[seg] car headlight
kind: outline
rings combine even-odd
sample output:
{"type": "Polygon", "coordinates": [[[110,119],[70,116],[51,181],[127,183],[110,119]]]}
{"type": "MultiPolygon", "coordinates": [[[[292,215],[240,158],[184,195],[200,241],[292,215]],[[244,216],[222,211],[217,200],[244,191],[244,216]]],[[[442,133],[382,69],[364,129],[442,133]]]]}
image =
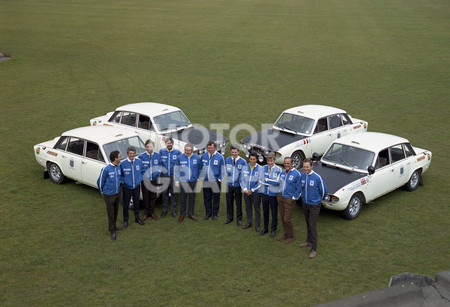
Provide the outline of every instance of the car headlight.
{"type": "Polygon", "coordinates": [[[264,160],[264,157],[261,155],[258,156],[258,160],[261,164],[264,160]]]}
{"type": "Polygon", "coordinates": [[[264,153],[266,156],[271,152],[269,150],[265,150],[264,153]]]}

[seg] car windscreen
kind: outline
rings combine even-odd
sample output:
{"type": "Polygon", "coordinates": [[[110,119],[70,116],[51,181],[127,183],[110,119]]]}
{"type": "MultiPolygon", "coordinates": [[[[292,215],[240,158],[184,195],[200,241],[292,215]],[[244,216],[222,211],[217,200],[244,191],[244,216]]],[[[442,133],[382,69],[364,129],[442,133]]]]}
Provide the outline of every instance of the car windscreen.
{"type": "Polygon", "coordinates": [[[373,164],[375,154],[373,152],[351,146],[340,144],[335,142],[327,151],[322,157],[322,161],[326,163],[330,163],[343,166],[353,168],[351,169],[366,171],[369,166],[373,164]]]}
{"type": "Polygon", "coordinates": [[[283,113],[276,122],[274,126],[278,128],[289,132],[293,132],[303,134],[311,134],[313,131],[315,121],[313,119],[288,113],[283,113]]]}
{"type": "Polygon", "coordinates": [[[190,121],[187,118],[181,111],[177,111],[165,114],[154,117],[153,119],[158,130],[162,132],[170,130],[176,130],[191,125],[190,121]]]}
{"type": "Polygon", "coordinates": [[[145,151],[145,146],[141,139],[137,136],[132,137],[118,140],[104,145],[103,146],[104,151],[109,162],[109,156],[112,151],[118,150],[120,153],[123,159],[127,158],[127,148],[131,146],[135,148],[136,150],[136,156],[137,156],[145,151]]]}

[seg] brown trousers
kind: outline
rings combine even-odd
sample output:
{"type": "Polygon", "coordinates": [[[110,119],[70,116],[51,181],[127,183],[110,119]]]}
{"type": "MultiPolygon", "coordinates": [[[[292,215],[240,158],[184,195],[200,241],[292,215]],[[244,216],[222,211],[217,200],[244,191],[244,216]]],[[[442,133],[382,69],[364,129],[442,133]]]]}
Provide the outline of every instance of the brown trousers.
{"type": "Polygon", "coordinates": [[[297,200],[284,198],[279,194],[278,193],[277,199],[281,218],[285,235],[289,238],[293,238],[294,236],[293,225],[292,220],[292,216],[296,201],[297,200]]]}

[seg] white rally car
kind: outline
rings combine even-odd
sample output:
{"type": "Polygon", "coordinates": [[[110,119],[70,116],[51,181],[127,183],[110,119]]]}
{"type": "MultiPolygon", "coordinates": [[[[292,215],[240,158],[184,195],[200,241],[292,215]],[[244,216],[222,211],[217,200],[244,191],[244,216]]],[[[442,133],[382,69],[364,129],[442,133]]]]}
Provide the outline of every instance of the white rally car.
{"type": "Polygon", "coordinates": [[[312,157],[313,153],[323,154],[330,144],[335,140],[346,135],[363,132],[367,131],[368,122],[358,119],[354,119],[343,110],[333,107],[318,105],[304,105],[285,110],[279,117],[272,128],[266,129],[250,135],[241,140],[241,145],[247,155],[251,152],[257,153],[260,164],[265,162],[265,156],[270,153],[274,153],[276,157],[276,164],[283,164],[284,157],[293,157],[294,168],[301,169],[303,159],[312,157]]]}
{"type": "Polygon", "coordinates": [[[422,175],[430,166],[432,155],[431,151],[411,146],[407,139],[388,134],[372,132],[368,132],[349,136],[336,140],[328,149],[319,162],[314,163],[313,171],[321,175],[327,187],[328,193],[323,202],[324,207],[334,210],[342,210],[343,217],[347,219],[354,219],[360,214],[363,204],[371,201],[396,189],[403,186],[409,191],[413,191],[422,183],[422,175]]]}
{"type": "Polygon", "coordinates": [[[165,142],[166,138],[171,137],[174,141],[174,147],[184,152],[184,144],[191,143],[195,146],[194,151],[200,154],[205,153],[207,141],[214,141],[217,146],[217,151],[224,153],[228,140],[225,136],[200,126],[194,126],[180,109],[176,107],[164,104],[149,102],[143,102],[125,105],[117,108],[114,112],[110,112],[105,115],[94,118],[90,120],[90,125],[104,125],[116,127],[137,132],[143,141],[150,139],[155,143],[155,151],[165,147],[165,142]]]}
{"type": "Polygon", "coordinates": [[[122,159],[127,158],[126,149],[130,146],[135,147],[137,156],[146,150],[144,144],[137,133],[115,128],[101,126],[97,127],[90,126],[73,129],[66,132],[52,140],[40,143],[34,146],[34,151],[37,162],[44,167],[44,178],[48,177],[55,183],[61,184],[66,177],[89,186],[97,188],[97,182],[101,169],[110,162],[109,156],[112,151],[117,150],[121,153],[122,159]]]}

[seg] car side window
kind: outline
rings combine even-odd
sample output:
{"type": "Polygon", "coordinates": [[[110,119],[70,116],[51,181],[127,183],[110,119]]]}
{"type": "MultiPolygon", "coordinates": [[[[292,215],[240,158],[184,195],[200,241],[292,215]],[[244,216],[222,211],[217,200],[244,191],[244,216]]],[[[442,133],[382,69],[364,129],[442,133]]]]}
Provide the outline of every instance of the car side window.
{"type": "Polygon", "coordinates": [[[122,113],[121,124],[122,124],[131,126],[136,127],[136,124],[137,114],[132,112],[124,112],[122,113]]]}
{"type": "Polygon", "coordinates": [[[73,153],[81,156],[82,155],[83,155],[84,144],[84,140],[79,138],[71,137],[67,147],[67,152],[73,153]]]}
{"type": "Polygon", "coordinates": [[[348,115],[348,114],[343,113],[341,114],[340,114],[342,118],[343,125],[347,125],[352,124],[352,122],[348,115]]]}
{"type": "Polygon", "coordinates": [[[87,141],[86,146],[86,157],[92,159],[102,162],[104,162],[104,159],[100,150],[98,144],[87,141]]]}
{"type": "Polygon", "coordinates": [[[109,122],[111,122],[120,123],[120,119],[121,119],[122,112],[118,111],[115,111],[114,113],[109,120],[109,122]]]}
{"type": "Polygon", "coordinates": [[[67,145],[67,142],[68,138],[66,136],[62,136],[64,137],[61,137],[55,145],[54,148],[56,149],[65,150],[67,145]]]}
{"type": "Polygon", "coordinates": [[[388,149],[385,149],[378,154],[377,161],[375,167],[375,169],[378,169],[390,164],[391,164],[390,161],[389,153],[388,149]]]}
{"type": "Polygon", "coordinates": [[[337,114],[329,116],[330,129],[338,128],[338,127],[342,126],[342,123],[341,118],[339,114],[337,114]]]}
{"type": "Polygon", "coordinates": [[[154,130],[151,122],[149,117],[144,115],[139,114],[138,119],[138,128],[144,129],[147,130],[154,130]]]}
{"type": "Polygon", "coordinates": [[[403,148],[401,144],[399,144],[389,148],[391,156],[392,162],[393,163],[397,162],[401,160],[405,159],[405,154],[403,150],[403,148]]]}
{"type": "Polygon", "coordinates": [[[409,144],[411,143],[404,143],[403,145],[406,156],[407,157],[415,156],[416,155],[411,145],[409,144]]]}
{"type": "Polygon", "coordinates": [[[329,130],[328,129],[327,117],[326,117],[319,119],[316,126],[314,134],[315,133],[319,133],[325,131],[329,130]]]}

